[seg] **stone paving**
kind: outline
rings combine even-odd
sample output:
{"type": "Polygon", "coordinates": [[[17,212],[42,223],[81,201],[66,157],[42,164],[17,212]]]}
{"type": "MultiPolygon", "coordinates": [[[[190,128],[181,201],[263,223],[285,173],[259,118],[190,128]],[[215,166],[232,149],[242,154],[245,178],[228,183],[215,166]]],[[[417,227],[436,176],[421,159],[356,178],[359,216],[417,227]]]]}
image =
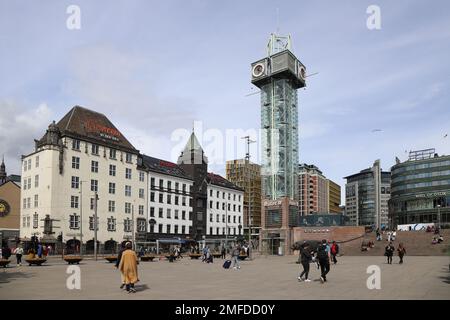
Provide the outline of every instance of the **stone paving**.
{"type": "Polygon", "coordinates": [[[41,267],[24,265],[18,268],[13,262],[10,267],[0,270],[0,299],[173,299],[177,300],[194,299],[208,300],[213,299],[233,300],[240,299],[372,299],[450,299],[450,288],[449,257],[438,256],[432,257],[406,256],[404,265],[398,265],[398,257],[394,257],[394,264],[387,265],[384,257],[371,257],[341,256],[336,266],[332,265],[327,284],[322,284],[318,281],[319,271],[312,263],[310,277],[313,281],[308,283],[296,281],[301,266],[296,263],[297,256],[259,256],[253,260],[241,262],[241,270],[222,269],[223,260],[216,258],[213,264],[206,264],[198,260],[183,259],[174,263],[166,261],[139,262],[139,282],[136,286],[138,293],[131,294],[119,289],[120,281],[120,274],[113,265],[101,259],[97,261],[86,259],[79,265],[81,272],[81,290],[68,290],[65,283],[69,276],[66,272],[68,266],[62,260],[53,257],[41,267]],[[381,270],[381,289],[368,290],[366,283],[370,274],[366,273],[368,265],[378,265],[381,270]]]}

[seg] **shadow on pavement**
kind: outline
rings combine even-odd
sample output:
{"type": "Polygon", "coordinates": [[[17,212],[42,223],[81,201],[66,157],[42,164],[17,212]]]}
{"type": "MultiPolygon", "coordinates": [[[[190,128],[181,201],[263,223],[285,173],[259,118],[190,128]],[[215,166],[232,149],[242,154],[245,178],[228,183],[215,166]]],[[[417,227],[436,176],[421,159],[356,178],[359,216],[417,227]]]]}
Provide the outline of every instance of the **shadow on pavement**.
{"type": "Polygon", "coordinates": [[[29,278],[33,277],[33,275],[28,273],[25,273],[21,271],[10,271],[2,270],[4,271],[0,271],[0,284],[12,282],[10,281],[21,278],[29,278]]]}
{"type": "Polygon", "coordinates": [[[446,275],[438,277],[440,279],[445,283],[450,284],[450,264],[448,270],[445,266],[442,270],[443,273],[446,274],[446,275]]]}
{"type": "Polygon", "coordinates": [[[149,289],[149,287],[145,284],[141,285],[135,285],[135,290],[138,292],[144,291],[149,289]]]}

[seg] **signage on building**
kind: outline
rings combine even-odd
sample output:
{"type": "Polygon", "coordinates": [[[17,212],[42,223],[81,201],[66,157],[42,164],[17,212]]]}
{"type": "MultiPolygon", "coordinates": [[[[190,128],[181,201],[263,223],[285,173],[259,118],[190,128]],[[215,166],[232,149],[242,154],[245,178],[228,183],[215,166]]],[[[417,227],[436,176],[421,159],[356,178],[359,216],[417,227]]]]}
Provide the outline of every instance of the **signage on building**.
{"type": "Polygon", "coordinates": [[[0,200],[0,217],[3,217],[10,213],[10,208],[9,204],[5,201],[1,199],[0,200]]]}
{"type": "Polygon", "coordinates": [[[434,192],[430,193],[422,194],[418,194],[417,193],[416,198],[426,198],[442,196],[445,196],[449,193],[445,192],[434,192]]]}
{"type": "Polygon", "coordinates": [[[100,135],[100,137],[115,141],[120,141],[121,134],[117,129],[104,126],[104,125],[100,124],[94,120],[89,120],[85,122],[85,127],[86,131],[90,133],[94,133],[100,135]]]}
{"type": "Polygon", "coordinates": [[[280,200],[267,200],[265,201],[264,202],[264,206],[278,206],[282,204],[282,201],[280,200]]]}

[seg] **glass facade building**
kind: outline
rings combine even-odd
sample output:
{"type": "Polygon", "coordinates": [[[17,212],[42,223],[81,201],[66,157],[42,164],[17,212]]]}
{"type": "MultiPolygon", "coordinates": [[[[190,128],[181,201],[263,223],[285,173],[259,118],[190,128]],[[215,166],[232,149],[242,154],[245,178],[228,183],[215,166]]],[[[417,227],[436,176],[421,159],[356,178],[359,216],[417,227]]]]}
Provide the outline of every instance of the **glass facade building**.
{"type": "Polygon", "coordinates": [[[392,182],[391,186],[392,194],[389,203],[389,218],[394,225],[405,224],[428,223],[437,223],[446,224],[450,223],[450,156],[439,156],[435,154],[428,158],[415,160],[411,159],[402,163],[399,162],[392,167],[392,182]]]}

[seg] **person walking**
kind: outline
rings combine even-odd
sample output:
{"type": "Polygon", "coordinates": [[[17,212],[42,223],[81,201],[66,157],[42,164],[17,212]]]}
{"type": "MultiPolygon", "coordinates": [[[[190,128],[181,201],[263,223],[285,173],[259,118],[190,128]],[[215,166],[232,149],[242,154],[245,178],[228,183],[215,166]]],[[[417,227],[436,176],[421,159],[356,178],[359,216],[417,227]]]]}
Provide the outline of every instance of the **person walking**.
{"type": "Polygon", "coordinates": [[[392,264],[392,257],[395,250],[394,245],[393,247],[392,242],[389,242],[388,246],[385,247],[385,255],[387,258],[387,262],[388,264],[392,264]]]}
{"type": "Polygon", "coordinates": [[[7,246],[9,245],[4,245],[6,246],[2,248],[2,255],[3,259],[4,259],[8,260],[11,255],[11,249],[7,246]]]}
{"type": "Polygon", "coordinates": [[[327,281],[326,276],[330,270],[330,265],[329,252],[327,252],[327,240],[323,239],[317,250],[317,258],[318,258],[321,271],[321,275],[320,279],[321,283],[323,283],[327,281]]]}
{"type": "Polygon", "coordinates": [[[37,251],[38,258],[42,258],[43,252],[43,247],[39,242],[38,246],[37,251]]]}
{"type": "Polygon", "coordinates": [[[232,251],[231,255],[232,259],[233,269],[240,269],[239,257],[241,248],[240,248],[239,244],[236,244],[232,251]]]}
{"type": "Polygon", "coordinates": [[[19,245],[14,251],[15,256],[16,254],[17,265],[21,266],[22,264],[22,257],[24,252],[23,248],[19,245]]]}
{"type": "MultiPolygon", "coordinates": [[[[115,264],[116,269],[119,269],[119,265],[122,257],[123,252],[127,249],[122,245],[122,246],[118,254],[118,257],[115,264]]],[[[122,273],[121,274],[121,284],[120,289],[123,289],[126,285],[125,280],[122,273]]]]}
{"type": "Polygon", "coordinates": [[[303,270],[299,276],[298,279],[300,281],[310,282],[311,280],[308,279],[309,270],[310,266],[310,262],[312,261],[312,257],[311,250],[308,243],[307,243],[300,247],[300,260],[303,267],[303,270]],[[302,277],[305,276],[305,278],[302,277]]]}
{"type": "Polygon", "coordinates": [[[403,262],[403,258],[406,253],[406,250],[404,246],[403,247],[403,243],[400,243],[397,250],[399,258],[400,258],[399,264],[402,264],[403,262]]]}
{"type": "Polygon", "coordinates": [[[225,245],[222,245],[221,247],[221,251],[222,259],[225,259],[226,257],[226,249],[225,245]]]}
{"type": "Polygon", "coordinates": [[[337,243],[335,242],[337,241],[333,241],[332,244],[331,249],[330,251],[333,262],[335,265],[337,262],[336,256],[339,252],[339,247],[337,243]]]}
{"type": "Polygon", "coordinates": [[[138,277],[137,262],[137,257],[136,253],[132,250],[132,246],[131,242],[127,242],[125,246],[125,250],[123,251],[121,259],[119,265],[119,269],[121,272],[126,285],[126,289],[128,293],[135,293],[136,291],[134,287],[135,283],[139,281],[138,277]]]}

